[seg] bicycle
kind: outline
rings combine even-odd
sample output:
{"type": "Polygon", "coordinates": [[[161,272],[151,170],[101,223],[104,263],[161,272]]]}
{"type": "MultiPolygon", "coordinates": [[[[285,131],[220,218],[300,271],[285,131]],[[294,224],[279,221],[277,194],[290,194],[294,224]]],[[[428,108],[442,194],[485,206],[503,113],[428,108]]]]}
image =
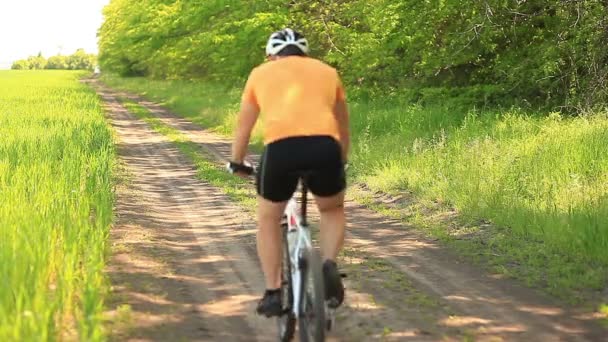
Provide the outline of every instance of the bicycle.
{"type": "MultiPolygon", "coordinates": [[[[288,202],[283,217],[282,228],[283,252],[281,288],[283,308],[283,314],[277,318],[279,340],[285,342],[293,340],[297,321],[300,340],[304,342],[311,341],[319,342],[325,340],[325,333],[332,329],[334,316],[326,302],[321,258],[318,251],[313,247],[310,228],[307,222],[307,199],[308,189],[306,181],[308,173],[304,172],[299,174],[301,182],[301,208],[299,212],[295,193],[288,202]]],[[[231,172],[241,171],[252,176],[255,171],[253,167],[241,164],[229,163],[227,166],[231,172]]]]}

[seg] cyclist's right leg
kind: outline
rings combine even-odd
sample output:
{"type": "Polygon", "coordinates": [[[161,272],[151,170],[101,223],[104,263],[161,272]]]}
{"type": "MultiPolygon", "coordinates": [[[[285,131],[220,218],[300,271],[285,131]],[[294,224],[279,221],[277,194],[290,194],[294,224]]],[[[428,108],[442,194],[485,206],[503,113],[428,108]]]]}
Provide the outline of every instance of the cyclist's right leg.
{"type": "Polygon", "coordinates": [[[337,307],[342,303],[344,296],[344,290],[341,277],[335,261],[344,243],[345,229],[344,197],[346,185],[344,169],[341,154],[341,148],[338,142],[332,138],[318,138],[308,149],[309,158],[314,166],[314,172],[308,179],[309,189],[313,194],[320,212],[320,238],[322,253],[325,260],[323,267],[323,272],[325,280],[326,298],[330,306],[337,307]]]}
{"type": "Polygon", "coordinates": [[[322,254],[324,259],[335,260],[343,246],[345,233],[344,190],[339,193],[328,197],[314,196],[320,213],[320,233],[322,254]]]}
{"type": "Polygon", "coordinates": [[[336,259],[344,243],[345,231],[344,191],[332,196],[326,197],[315,196],[315,200],[320,212],[320,236],[322,253],[325,260],[323,267],[323,272],[325,280],[326,293],[326,297],[331,307],[336,307],[342,304],[344,297],[344,288],[342,282],[341,275],[337,268],[336,259]]]}

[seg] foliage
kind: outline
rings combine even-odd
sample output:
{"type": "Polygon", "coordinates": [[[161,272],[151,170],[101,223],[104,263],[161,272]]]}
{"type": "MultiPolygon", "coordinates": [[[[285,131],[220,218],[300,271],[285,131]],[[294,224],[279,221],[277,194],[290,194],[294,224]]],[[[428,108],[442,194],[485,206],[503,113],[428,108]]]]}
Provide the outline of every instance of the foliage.
{"type": "Polygon", "coordinates": [[[88,54],[82,49],[78,49],[76,52],[68,56],[58,55],[45,59],[40,53],[36,56],[31,56],[24,60],[15,61],[12,66],[12,69],[17,70],[38,70],[45,69],[68,70],[93,70],[96,64],[97,57],[93,54],[88,54]]]}
{"type": "Polygon", "coordinates": [[[27,60],[19,60],[14,62],[11,68],[14,70],[28,70],[29,68],[29,64],[27,60]]]}
{"type": "Polygon", "coordinates": [[[148,75],[156,77],[181,78],[209,77],[228,78],[242,77],[252,66],[262,61],[263,56],[256,52],[263,46],[265,38],[275,25],[282,25],[286,22],[280,12],[273,11],[272,1],[250,4],[240,1],[158,1],[154,0],[132,1],[117,0],[112,2],[103,10],[106,19],[100,30],[100,63],[103,69],[115,71],[123,75],[148,75]]]}
{"type": "Polygon", "coordinates": [[[55,56],[49,57],[47,61],[46,69],[63,70],[69,69],[68,68],[67,57],[61,55],[57,55],[55,56]]]}
{"type": "Polygon", "coordinates": [[[262,61],[264,41],[270,32],[288,25],[304,32],[311,40],[315,55],[338,67],[350,85],[374,86],[391,89],[438,86],[456,88],[466,86],[493,85],[493,98],[518,97],[537,104],[573,107],[589,107],[606,99],[608,72],[608,2],[595,0],[574,1],[506,0],[464,1],[460,0],[401,1],[393,0],[341,0],[331,1],[309,0],[284,2],[276,0],[256,1],[216,0],[211,1],[114,0],[104,9],[105,21],[100,30],[100,63],[104,69],[126,75],[147,75],[159,78],[179,78],[186,79],[208,77],[233,81],[243,79],[252,67],[262,61]]]}
{"type": "Polygon", "coordinates": [[[47,60],[43,57],[41,53],[40,53],[36,56],[31,56],[27,58],[26,62],[28,66],[28,69],[38,70],[45,69],[47,64],[47,60]]]}

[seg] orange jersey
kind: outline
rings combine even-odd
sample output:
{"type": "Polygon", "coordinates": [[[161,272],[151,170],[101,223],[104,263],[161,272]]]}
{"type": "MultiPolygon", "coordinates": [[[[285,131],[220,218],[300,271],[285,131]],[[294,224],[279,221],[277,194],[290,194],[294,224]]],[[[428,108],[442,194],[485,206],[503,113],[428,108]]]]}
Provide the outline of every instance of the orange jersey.
{"type": "Polygon", "coordinates": [[[290,137],[324,135],[331,136],[340,141],[338,123],[333,112],[336,101],[345,99],[345,93],[339,76],[336,70],[330,66],[318,60],[309,57],[289,56],[265,63],[257,67],[251,72],[244,89],[242,101],[256,105],[260,110],[262,117],[264,137],[264,144],[268,144],[281,139],[290,137]]]}

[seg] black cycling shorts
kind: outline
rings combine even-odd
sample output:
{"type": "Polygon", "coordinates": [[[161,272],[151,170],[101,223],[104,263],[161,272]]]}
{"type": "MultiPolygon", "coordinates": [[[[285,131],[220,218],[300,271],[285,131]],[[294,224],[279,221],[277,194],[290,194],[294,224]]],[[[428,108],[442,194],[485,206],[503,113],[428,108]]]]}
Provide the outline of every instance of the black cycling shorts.
{"type": "Polygon", "coordinates": [[[306,172],[308,176],[307,183],[310,191],[317,196],[326,197],[335,195],[345,189],[346,185],[344,166],[342,161],[340,144],[331,136],[309,136],[305,137],[292,137],[279,140],[266,145],[262,155],[256,178],[257,193],[265,199],[275,202],[287,201],[293,194],[296,189],[301,172],[306,172]]]}

